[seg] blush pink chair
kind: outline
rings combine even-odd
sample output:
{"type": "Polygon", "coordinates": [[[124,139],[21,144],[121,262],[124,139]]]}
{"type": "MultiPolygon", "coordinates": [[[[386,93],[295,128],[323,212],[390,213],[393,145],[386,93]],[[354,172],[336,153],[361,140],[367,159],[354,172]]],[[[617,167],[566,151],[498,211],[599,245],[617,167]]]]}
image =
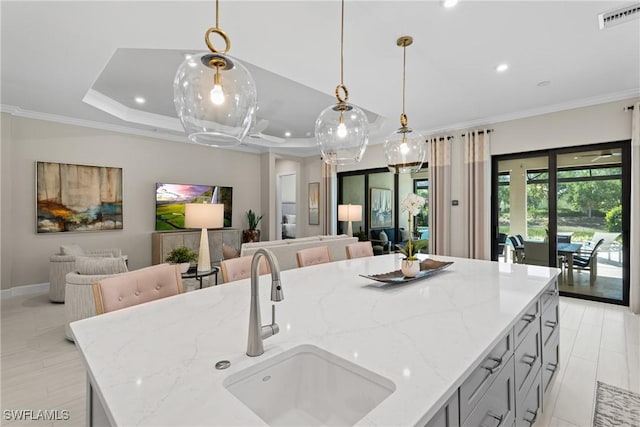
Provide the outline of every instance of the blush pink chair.
{"type": "MultiPolygon", "coordinates": [[[[246,256],[223,260],[220,264],[223,282],[225,283],[245,279],[251,277],[251,265],[253,256],[246,256]]],[[[260,258],[259,275],[270,274],[270,269],[264,258],[260,258]]]]}
{"type": "Polygon", "coordinates": [[[93,284],[94,297],[97,315],[183,293],[183,285],[179,265],[161,264],[103,279],[93,284]]]}
{"type": "Polygon", "coordinates": [[[299,268],[302,267],[331,262],[332,261],[329,250],[328,246],[318,246],[320,247],[315,247],[301,250],[296,253],[299,268]]]}
{"type": "Polygon", "coordinates": [[[347,257],[349,259],[374,256],[373,248],[370,241],[366,241],[362,242],[358,242],[350,244],[345,246],[347,257]]]}

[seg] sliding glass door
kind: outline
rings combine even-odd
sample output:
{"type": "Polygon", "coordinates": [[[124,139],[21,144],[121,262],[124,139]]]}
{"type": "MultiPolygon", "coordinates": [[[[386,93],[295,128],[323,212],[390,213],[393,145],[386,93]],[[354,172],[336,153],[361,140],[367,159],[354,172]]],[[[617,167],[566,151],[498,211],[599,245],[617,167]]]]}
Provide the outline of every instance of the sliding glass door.
{"type": "Polygon", "coordinates": [[[505,262],[556,267],[560,270],[559,286],[561,294],[628,305],[629,280],[628,275],[629,252],[628,247],[629,232],[630,167],[628,159],[629,142],[624,141],[612,143],[493,157],[493,184],[492,223],[494,232],[493,259],[505,262]]]}
{"type": "Polygon", "coordinates": [[[629,252],[625,248],[623,211],[628,205],[625,201],[625,185],[622,147],[614,145],[603,149],[557,152],[557,215],[558,257],[562,263],[562,274],[559,282],[560,290],[566,294],[583,295],[621,302],[625,300],[624,289],[624,254],[629,252]]]}

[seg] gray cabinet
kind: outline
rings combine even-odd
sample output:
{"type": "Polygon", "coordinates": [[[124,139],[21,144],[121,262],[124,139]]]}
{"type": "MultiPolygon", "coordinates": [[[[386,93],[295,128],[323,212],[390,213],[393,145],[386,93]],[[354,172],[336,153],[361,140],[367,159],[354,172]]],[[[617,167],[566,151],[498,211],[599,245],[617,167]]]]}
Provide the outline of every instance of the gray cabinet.
{"type": "Polygon", "coordinates": [[[513,333],[507,333],[498,343],[473,372],[469,376],[460,387],[459,391],[460,397],[460,419],[465,420],[470,413],[502,370],[514,351],[513,337],[513,333]]]}
{"type": "Polygon", "coordinates": [[[539,376],[536,371],[535,380],[529,389],[526,395],[522,401],[516,403],[516,426],[521,427],[528,427],[534,424],[542,407],[542,399],[543,395],[540,374],[539,376]]]}
{"type": "MultiPolygon", "coordinates": [[[[152,264],[159,264],[164,262],[169,252],[173,249],[179,246],[186,246],[197,252],[199,251],[200,243],[201,230],[186,230],[184,231],[176,231],[156,232],[152,233],[152,264]]],[[[210,257],[212,263],[217,263],[230,255],[224,256],[224,252],[228,253],[239,254],[241,242],[241,230],[232,228],[216,229],[208,230],[209,246],[210,257]]]]}
{"type": "Polygon", "coordinates": [[[424,427],[459,427],[460,423],[459,416],[458,392],[456,391],[447,402],[431,419],[424,427]]]}
{"type": "Polygon", "coordinates": [[[458,393],[450,398],[447,402],[425,426],[432,427],[452,427],[457,425],[494,427],[503,426],[521,426],[528,427],[535,423],[539,413],[543,408],[543,397],[555,377],[559,362],[559,298],[557,281],[553,280],[538,299],[531,303],[509,331],[497,343],[484,359],[471,372],[458,389],[458,393]]]}
{"type": "Polygon", "coordinates": [[[541,351],[540,328],[532,328],[516,349],[514,358],[515,372],[515,385],[517,416],[521,418],[525,405],[523,405],[529,390],[534,382],[540,382],[541,351]]]}
{"type": "Polygon", "coordinates": [[[559,336],[560,332],[559,324],[560,320],[559,315],[559,296],[557,285],[555,281],[545,291],[541,298],[543,312],[541,318],[542,358],[542,363],[540,372],[541,382],[541,388],[543,395],[549,390],[559,368],[560,359],[559,354],[559,336]]]}
{"type": "Polygon", "coordinates": [[[515,419],[514,376],[514,361],[512,356],[505,364],[500,373],[486,392],[482,397],[467,419],[463,422],[462,426],[476,427],[480,426],[495,427],[504,425],[508,426],[512,425],[515,419]]]}

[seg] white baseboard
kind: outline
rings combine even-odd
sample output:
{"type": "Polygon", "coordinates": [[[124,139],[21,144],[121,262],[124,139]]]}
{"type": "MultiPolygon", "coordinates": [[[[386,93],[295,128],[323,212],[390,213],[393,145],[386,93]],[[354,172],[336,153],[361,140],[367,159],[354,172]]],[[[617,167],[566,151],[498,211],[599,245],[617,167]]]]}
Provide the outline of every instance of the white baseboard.
{"type": "Polygon", "coordinates": [[[49,290],[49,283],[42,283],[40,284],[27,285],[21,286],[17,286],[9,289],[5,289],[0,291],[0,299],[4,299],[12,297],[32,294],[41,293],[47,293],[49,290]]]}

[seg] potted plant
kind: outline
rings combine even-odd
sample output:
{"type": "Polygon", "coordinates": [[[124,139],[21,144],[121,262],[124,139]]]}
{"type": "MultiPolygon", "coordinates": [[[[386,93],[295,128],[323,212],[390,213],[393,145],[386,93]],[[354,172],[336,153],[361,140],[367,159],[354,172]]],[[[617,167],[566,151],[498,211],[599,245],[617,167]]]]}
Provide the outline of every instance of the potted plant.
{"type": "MultiPolygon", "coordinates": [[[[418,258],[414,255],[427,245],[428,241],[427,239],[413,241],[411,234],[406,245],[396,245],[404,256],[401,269],[404,276],[409,277],[414,277],[420,272],[420,264],[418,258]]],[[[402,201],[401,210],[408,212],[408,230],[412,230],[412,218],[417,215],[426,202],[426,199],[413,193],[411,193],[402,201]]]]}
{"type": "Polygon", "coordinates": [[[263,217],[263,215],[259,216],[250,209],[246,214],[248,225],[248,229],[243,230],[243,243],[250,242],[260,242],[260,230],[256,229],[259,223],[263,217]]]}
{"type": "Polygon", "coordinates": [[[167,257],[166,256],[166,261],[172,264],[179,264],[181,273],[186,273],[190,266],[191,262],[195,262],[198,258],[198,254],[185,246],[179,246],[170,251],[167,257]]]}

